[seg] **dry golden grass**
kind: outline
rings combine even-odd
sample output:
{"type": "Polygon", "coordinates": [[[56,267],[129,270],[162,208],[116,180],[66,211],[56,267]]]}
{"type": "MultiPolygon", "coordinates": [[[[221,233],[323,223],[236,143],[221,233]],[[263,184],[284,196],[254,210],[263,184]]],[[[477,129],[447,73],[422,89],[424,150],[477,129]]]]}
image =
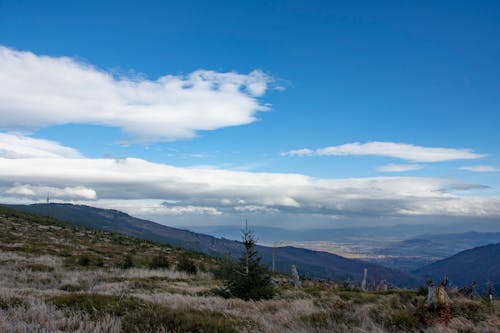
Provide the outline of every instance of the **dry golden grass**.
{"type": "MultiPolygon", "coordinates": [[[[281,286],[273,300],[247,301],[217,297],[212,291],[221,285],[209,272],[200,272],[193,275],[171,269],[147,269],[147,262],[154,254],[167,253],[171,262],[183,251],[126,237],[63,224],[51,224],[50,219],[41,224],[24,216],[2,216],[0,211],[0,332],[201,332],[398,332],[452,332],[456,333],[477,332],[500,332],[500,304],[468,299],[452,294],[453,305],[449,310],[449,320],[443,320],[442,309],[430,311],[422,307],[424,297],[413,291],[391,291],[383,293],[328,289],[318,285],[298,290],[281,286]],[[136,267],[128,269],[117,268],[125,253],[134,253],[136,267]],[[78,265],[77,257],[87,255],[91,260],[90,264],[78,265]],[[104,259],[103,265],[96,265],[98,257],[104,259]]],[[[205,256],[204,263],[216,264],[205,256]]]]}

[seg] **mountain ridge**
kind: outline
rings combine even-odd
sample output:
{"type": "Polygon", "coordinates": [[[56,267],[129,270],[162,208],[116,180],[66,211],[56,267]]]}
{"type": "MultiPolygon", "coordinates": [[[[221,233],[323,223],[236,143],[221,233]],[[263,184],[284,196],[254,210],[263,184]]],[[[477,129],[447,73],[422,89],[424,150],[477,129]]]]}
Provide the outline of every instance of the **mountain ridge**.
{"type": "MultiPolygon", "coordinates": [[[[221,257],[228,255],[236,258],[240,253],[242,248],[239,242],[197,233],[190,231],[167,226],[150,221],[136,218],[120,211],[109,209],[102,209],[83,205],[61,204],[52,203],[50,204],[18,205],[7,205],[13,208],[27,212],[49,216],[72,223],[93,227],[98,229],[116,232],[128,235],[198,251],[214,256],[221,257]]],[[[375,282],[382,279],[390,282],[398,286],[411,287],[418,286],[422,281],[413,275],[388,268],[383,266],[354,259],[348,259],[334,254],[292,247],[280,247],[275,249],[258,245],[257,250],[263,258],[262,262],[267,265],[271,264],[274,250],[276,261],[275,267],[277,271],[288,274],[293,263],[297,266],[300,273],[312,277],[328,279],[361,281],[363,269],[367,268],[369,272],[369,279],[375,282]]]]}
{"type": "Polygon", "coordinates": [[[474,281],[479,284],[485,284],[490,282],[494,284],[500,284],[500,243],[472,248],[458,253],[454,255],[422,267],[414,271],[413,273],[430,278],[434,280],[439,280],[447,275],[451,283],[458,285],[469,285],[474,281]]]}

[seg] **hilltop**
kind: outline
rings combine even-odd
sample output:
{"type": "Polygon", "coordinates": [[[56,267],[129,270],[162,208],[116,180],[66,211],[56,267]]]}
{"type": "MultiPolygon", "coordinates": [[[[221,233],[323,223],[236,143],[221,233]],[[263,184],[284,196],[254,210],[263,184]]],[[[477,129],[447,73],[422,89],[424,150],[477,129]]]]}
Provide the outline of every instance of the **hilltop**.
{"type": "Polygon", "coordinates": [[[415,271],[416,274],[427,276],[436,280],[440,279],[444,276],[448,276],[451,282],[457,285],[470,285],[473,280],[480,284],[485,284],[489,282],[500,285],[500,243],[478,247],[460,252],[450,257],[425,266],[415,271]]]}
{"type": "Polygon", "coordinates": [[[217,264],[215,259],[199,252],[191,251],[175,247],[169,244],[163,244],[134,237],[73,224],[45,216],[17,211],[0,205],[0,215],[2,219],[0,238],[0,249],[4,251],[40,256],[44,255],[61,257],[64,267],[71,268],[82,265],[81,261],[85,261],[84,266],[107,267],[117,267],[121,265],[127,256],[132,261],[132,265],[141,266],[148,266],[152,259],[161,254],[165,256],[169,261],[174,262],[181,256],[188,256],[202,265],[212,267],[217,264]]]}

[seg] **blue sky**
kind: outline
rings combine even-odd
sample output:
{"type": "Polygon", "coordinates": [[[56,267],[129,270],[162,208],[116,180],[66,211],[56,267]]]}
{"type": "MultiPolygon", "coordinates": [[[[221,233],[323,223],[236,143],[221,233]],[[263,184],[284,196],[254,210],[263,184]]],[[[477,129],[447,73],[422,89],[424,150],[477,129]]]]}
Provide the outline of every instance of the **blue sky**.
{"type": "MultiPolygon", "coordinates": [[[[243,178],[264,173],[299,174],[319,181],[353,179],[369,182],[363,189],[362,199],[372,201],[417,197],[426,198],[418,208],[405,206],[395,212],[364,211],[359,202],[345,213],[346,198],[360,196],[347,191],[353,184],[343,186],[344,196],[325,201],[320,197],[338,189],[338,183],[304,198],[272,184],[269,192],[279,191],[272,200],[251,200],[249,193],[218,187],[228,176],[224,174],[216,184],[202,183],[218,191],[184,192],[151,190],[132,198],[115,194],[96,179],[63,178],[55,182],[54,177],[12,175],[7,169],[0,176],[0,190],[4,190],[5,200],[36,200],[45,189],[84,188],[96,192],[94,197],[67,196],[62,190],[60,200],[91,199],[90,204],[123,208],[142,215],[148,210],[134,210],[129,207],[140,203],[130,200],[165,200],[179,205],[174,217],[185,219],[203,218],[209,207],[221,212],[219,218],[233,218],[236,212],[222,209],[215,203],[227,199],[243,200],[247,206],[266,207],[258,214],[312,214],[328,220],[357,215],[379,217],[435,215],[497,216],[500,191],[500,135],[498,131],[500,96],[500,3],[492,1],[264,1],[183,1],[167,3],[163,1],[0,1],[0,42],[11,56],[28,61],[28,56],[12,56],[12,52],[31,52],[37,59],[69,57],[73,63],[94,73],[105,73],[119,82],[125,78],[134,82],[153,82],[167,74],[181,79],[198,70],[242,75],[223,80],[239,80],[238,91],[228,98],[221,95],[213,98],[215,119],[203,108],[210,100],[195,103],[193,136],[174,134],[170,125],[160,134],[161,121],[144,120],[140,136],[127,119],[111,119],[83,114],[100,113],[99,97],[90,93],[80,98],[83,106],[76,111],[81,116],[46,116],[27,127],[34,114],[51,113],[53,98],[37,111],[25,85],[20,91],[10,91],[10,96],[25,94],[22,105],[14,112],[7,95],[0,109],[7,121],[0,125],[2,132],[70,147],[79,153],[79,157],[95,161],[105,158],[133,158],[188,170],[195,168],[228,172],[247,172],[243,178]],[[429,162],[428,158],[403,158],[386,145],[365,146],[372,142],[406,144],[393,149],[399,150],[446,148],[454,151],[436,151],[454,156],[429,162]],[[403,193],[399,185],[384,192],[371,183],[381,177],[390,183],[403,177],[420,180],[429,186],[429,193],[403,193]],[[446,207],[429,202],[435,193],[445,193],[438,201],[458,201],[446,207]],[[229,125],[226,116],[240,107],[242,114],[229,125]],[[314,151],[331,146],[339,148],[333,156],[314,151]],[[311,156],[295,156],[285,153],[308,148],[311,156]],[[251,92],[251,82],[265,86],[264,92],[251,92]],[[186,207],[203,207],[194,218],[186,207]],[[356,153],[345,144],[359,143],[356,153]],[[399,172],[380,172],[407,168],[414,170],[399,172]],[[377,188],[370,197],[369,188],[377,188]],[[156,130],[158,135],[146,136],[156,130]],[[472,155],[462,158],[465,151],[472,155]]],[[[15,76],[6,69],[3,78],[7,87],[18,86],[8,83],[31,79],[43,86],[44,78],[35,75],[24,62],[15,76]]],[[[64,68],[56,64],[53,71],[62,70],[54,82],[63,82],[64,68]]],[[[149,106],[161,113],[163,105],[148,99],[149,106]]],[[[128,112],[146,112],[138,106],[147,102],[134,100],[135,109],[128,112]]],[[[61,89],[62,100],[72,94],[61,89]]],[[[266,192],[266,187],[257,181],[256,187],[266,192]]],[[[318,184],[311,184],[306,190],[317,189],[318,184]]],[[[43,94],[44,90],[38,87],[35,94],[43,94]]],[[[193,106],[186,96],[183,103],[193,106]]],[[[173,219],[169,210],[166,220],[173,219]]]]}

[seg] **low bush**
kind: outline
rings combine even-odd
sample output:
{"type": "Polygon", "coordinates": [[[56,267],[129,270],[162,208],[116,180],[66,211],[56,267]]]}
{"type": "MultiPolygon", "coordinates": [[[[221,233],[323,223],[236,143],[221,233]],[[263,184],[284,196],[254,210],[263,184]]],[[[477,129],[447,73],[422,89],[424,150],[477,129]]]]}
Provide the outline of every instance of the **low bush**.
{"type": "Polygon", "coordinates": [[[24,306],[25,306],[25,304],[23,300],[19,298],[15,297],[8,297],[0,296],[0,310],[6,310],[13,307],[24,306]]]}
{"type": "Polygon", "coordinates": [[[150,264],[149,263],[149,268],[152,269],[169,268],[170,267],[170,263],[168,259],[164,254],[160,253],[160,254],[152,258],[150,264]]]}
{"type": "Polygon", "coordinates": [[[56,306],[58,309],[72,312],[76,311],[86,313],[92,320],[104,317],[105,315],[122,316],[131,311],[137,311],[141,305],[141,302],[133,298],[127,297],[120,299],[119,297],[111,295],[71,293],[73,294],[53,296],[49,298],[48,302],[56,306]]]}
{"type": "Polygon", "coordinates": [[[95,263],[96,267],[104,267],[104,261],[103,259],[99,257],[99,258],[96,259],[95,263]]]}
{"type": "Polygon", "coordinates": [[[33,265],[29,265],[27,268],[31,269],[32,271],[41,272],[50,272],[54,271],[54,268],[50,266],[39,264],[31,264],[33,265]]]}
{"type": "Polygon", "coordinates": [[[83,290],[83,289],[80,285],[74,284],[64,284],[59,287],[59,290],[70,292],[75,292],[83,290]]]}
{"type": "Polygon", "coordinates": [[[77,264],[81,266],[87,266],[89,265],[91,260],[90,259],[90,258],[84,255],[83,255],[79,257],[77,261],[77,264]]]}
{"type": "Polygon", "coordinates": [[[483,303],[479,301],[461,301],[459,302],[455,302],[452,307],[452,311],[454,316],[460,316],[465,318],[475,323],[477,323],[486,319],[488,314],[490,311],[489,307],[483,303]]]}
{"type": "Polygon", "coordinates": [[[419,323],[418,319],[415,314],[403,311],[399,311],[393,315],[388,326],[391,331],[398,332],[409,332],[418,328],[419,323]]]}
{"type": "Polygon", "coordinates": [[[235,319],[231,318],[219,312],[206,310],[204,311],[187,308],[182,308],[174,309],[156,304],[146,303],[131,297],[126,297],[122,299],[116,296],[96,294],[71,294],[56,296],[49,298],[48,302],[54,305],[59,309],[70,313],[81,312],[86,314],[93,320],[98,320],[103,318],[107,315],[121,317],[122,326],[121,331],[126,333],[129,332],[188,332],[211,333],[234,333],[238,332],[235,327],[236,323],[235,319]]]}
{"type": "Polygon", "coordinates": [[[123,332],[158,332],[163,331],[175,333],[185,332],[214,333],[234,333],[238,332],[235,327],[235,321],[220,312],[195,310],[190,308],[183,308],[173,309],[158,305],[153,304],[149,304],[137,310],[127,313],[122,320],[122,328],[123,332]]]}
{"type": "Polygon", "coordinates": [[[126,255],[123,259],[121,263],[118,266],[123,269],[129,269],[135,266],[134,265],[133,259],[131,255],[126,255]]]}
{"type": "Polygon", "coordinates": [[[402,304],[398,303],[400,299],[399,295],[395,295],[389,299],[385,300],[372,308],[369,314],[372,320],[385,328],[389,332],[411,332],[417,329],[420,323],[420,316],[416,309],[411,307],[409,308],[402,304]]]}
{"type": "Polygon", "coordinates": [[[181,271],[191,274],[196,274],[197,272],[197,268],[193,260],[187,256],[183,255],[178,259],[177,268],[180,272],[181,271]]]}
{"type": "Polygon", "coordinates": [[[354,291],[341,291],[337,292],[338,296],[340,296],[343,300],[350,301],[355,304],[373,303],[379,300],[381,298],[375,294],[371,293],[364,292],[358,291],[352,290],[354,291]]]}

